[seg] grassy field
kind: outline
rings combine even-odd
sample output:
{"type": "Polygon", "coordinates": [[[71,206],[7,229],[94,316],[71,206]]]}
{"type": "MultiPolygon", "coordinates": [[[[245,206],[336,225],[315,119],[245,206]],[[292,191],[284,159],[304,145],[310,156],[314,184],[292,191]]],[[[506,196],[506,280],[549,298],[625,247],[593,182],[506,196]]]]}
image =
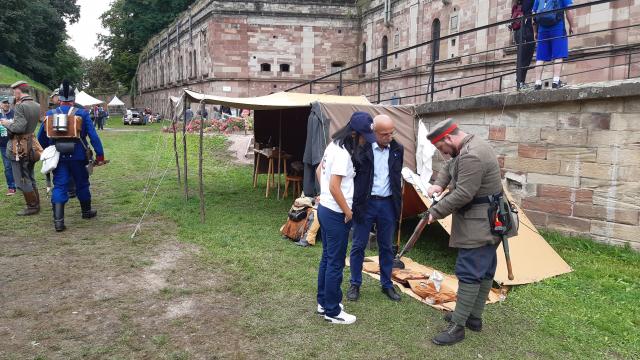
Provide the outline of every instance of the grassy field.
{"type": "Polygon", "coordinates": [[[42,84],[32,80],[25,75],[9,67],[0,64],[0,85],[10,85],[15,82],[19,80],[24,80],[28,82],[32,86],[47,93],[51,91],[47,87],[42,84]]]}
{"type": "MultiPolygon", "coordinates": [[[[442,313],[405,296],[400,303],[389,302],[380,291],[377,281],[365,276],[360,302],[346,304],[349,311],[359,317],[354,326],[330,326],[314,314],[317,269],[322,247],[300,248],[281,238],[277,230],[284,223],[290,202],[264,197],[264,180],[257,190],[252,188],[251,167],[234,165],[225,151],[225,139],[221,137],[206,137],[204,167],[207,220],[200,224],[197,194],[197,137],[188,135],[190,196],[187,201],[177,180],[169,134],[160,134],[158,123],[144,127],[132,127],[138,132],[106,131],[101,133],[111,165],[97,170],[93,180],[95,202],[117,216],[104,220],[109,224],[137,222],[157,188],[147,216],[157,220],[151,224],[142,223],[141,235],[158,226],[157,219],[164,219],[165,226],[176,226],[179,241],[195,244],[203,248],[198,261],[221,270],[229,279],[228,292],[241,299],[236,310],[240,317],[239,328],[250,338],[256,358],[327,359],[349,358],[366,359],[398,358],[405,359],[431,358],[442,359],[640,359],[640,284],[640,255],[628,249],[601,245],[585,239],[568,238],[547,232],[544,236],[575,271],[566,275],[535,284],[513,288],[505,302],[487,306],[484,330],[480,333],[467,332],[467,340],[455,346],[442,348],[431,344],[430,339],[443,328],[442,313]],[[142,192],[149,179],[148,193],[142,192]]],[[[455,254],[442,239],[423,238],[410,257],[448,272],[453,270],[455,254]]],[[[122,129],[121,119],[111,119],[107,127],[122,129]]],[[[13,210],[2,206],[0,216],[8,217],[13,210]]],[[[18,219],[15,226],[28,224],[29,219],[18,219]]],[[[129,237],[121,239],[123,248],[130,245],[129,237]]],[[[408,221],[404,234],[410,232],[412,224],[408,221]]],[[[210,338],[212,342],[224,342],[225,338],[210,338]]],[[[171,334],[164,340],[171,343],[171,334]]]]}

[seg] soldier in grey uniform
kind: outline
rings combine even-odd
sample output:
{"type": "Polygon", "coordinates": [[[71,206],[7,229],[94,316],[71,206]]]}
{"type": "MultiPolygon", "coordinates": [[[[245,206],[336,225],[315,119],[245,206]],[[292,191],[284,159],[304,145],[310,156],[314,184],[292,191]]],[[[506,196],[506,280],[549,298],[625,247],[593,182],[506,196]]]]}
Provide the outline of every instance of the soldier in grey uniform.
{"type": "Polygon", "coordinates": [[[11,160],[12,170],[17,187],[22,191],[26,203],[26,207],[16,215],[24,216],[37,214],[40,210],[40,203],[38,191],[34,175],[34,168],[35,162],[32,155],[32,151],[29,149],[29,155],[19,158],[14,150],[18,141],[22,138],[33,138],[27,143],[31,144],[34,140],[33,133],[39,122],[40,106],[30,95],[31,89],[29,85],[24,81],[19,81],[11,85],[16,102],[14,121],[1,120],[0,124],[7,128],[10,138],[7,148],[7,155],[11,160]]]}
{"type": "Polygon", "coordinates": [[[441,193],[449,185],[449,193],[440,201],[429,209],[429,224],[452,214],[452,226],[449,247],[459,248],[454,272],[459,282],[455,312],[445,317],[449,324],[445,330],[433,339],[434,343],[440,345],[451,345],[463,340],[465,336],[465,327],[477,332],[482,329],[482,315],[487,298],[492,286],[497,264],[496,249],[502,239],[492,233],[488,213],[491,199],[502,194],[502,186],[500,169],[496,155],[489,143],[476,136],[463,132],[451,118],[437,124],[427,136],[440,152],[451,157],[443,166],[434,184],[428,190],[429,198],[435,193],[441,193]]]}

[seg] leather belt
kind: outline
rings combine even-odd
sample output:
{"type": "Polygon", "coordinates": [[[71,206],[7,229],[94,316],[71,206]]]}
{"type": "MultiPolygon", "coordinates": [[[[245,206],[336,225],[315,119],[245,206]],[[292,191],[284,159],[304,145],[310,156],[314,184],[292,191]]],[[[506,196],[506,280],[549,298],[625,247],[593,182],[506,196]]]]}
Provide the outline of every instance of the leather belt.
{"type": "Polygon", "coordinates": [[[389,199],[393,196],[389,195],[391,196],[384,196],[372,195],[371,194],[370,199],[375,200],[384,200],[389,199]]]}

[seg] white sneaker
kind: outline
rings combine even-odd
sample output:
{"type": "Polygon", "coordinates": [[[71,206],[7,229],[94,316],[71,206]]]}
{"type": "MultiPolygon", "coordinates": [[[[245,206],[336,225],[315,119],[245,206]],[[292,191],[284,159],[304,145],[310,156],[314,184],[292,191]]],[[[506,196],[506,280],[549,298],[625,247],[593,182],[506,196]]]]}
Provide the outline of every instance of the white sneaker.
{"type": "MultiPolygon", "coordinates": [[[[325,314],[325,309],[319,304],[317,304],[317,309],[316,314],[324,316],[325,314]]],[[[341,311],[345,308],[344,307],[342,303],[341,303],[339,304],[341,311]]]]}
{"type": "Polygon", "coordinates": [[[336,316],[332,317],[325,315],[324,318],[325,320],[334,324],[351,324],[355,323],[356,319],[356,316],[347,313],[343,311],[342,311],[336,316]]]}

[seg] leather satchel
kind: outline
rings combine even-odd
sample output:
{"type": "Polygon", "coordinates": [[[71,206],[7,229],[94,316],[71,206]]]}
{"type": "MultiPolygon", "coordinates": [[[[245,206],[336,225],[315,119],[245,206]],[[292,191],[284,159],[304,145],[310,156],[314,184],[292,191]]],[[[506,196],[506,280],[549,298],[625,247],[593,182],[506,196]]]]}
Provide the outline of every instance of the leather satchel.
{"type": "Polygon", "coordinates": [[[12,139],[12,144],[13,146],[12,151],[16,157],[15,161],[21,161],[27,159],[30,161],[35,162],[39,161],[42,153],[43,149],[39,142],[36,138],[34,134],[25,134],[21,135],[14,135],[12,139]]]}

